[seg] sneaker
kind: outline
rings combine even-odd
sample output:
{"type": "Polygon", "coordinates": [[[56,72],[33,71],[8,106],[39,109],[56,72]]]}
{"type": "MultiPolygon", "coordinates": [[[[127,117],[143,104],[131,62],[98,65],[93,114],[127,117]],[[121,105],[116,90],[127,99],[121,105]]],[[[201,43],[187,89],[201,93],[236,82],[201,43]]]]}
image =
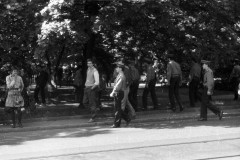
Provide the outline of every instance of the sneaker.
{"type": "Polygon", "coordinates": [[[220,111],[219,115],[218,113],[219,119],[220,120],[221,120],[223,116],[223,111],[220,111]]]}
{"type": "Polygon", "coordinates": [[[111,128],[120,128],[120,126],[112,125],[111,128]]]}
{"type": "Polygon", "coordinates": [[[198,121],[207,121],[207,118],[199,118],[198,121]]]}
{"type": "Polygon", "coordinates": [[[126,121],[126,127],[128,127],[131,121],[131,119],[130,119],[126,121]]]}
{"type": "Polygon", "coordinates": [[[91,118],[88,122],[89,123],[95,122],[95,120],[91,118]]]}

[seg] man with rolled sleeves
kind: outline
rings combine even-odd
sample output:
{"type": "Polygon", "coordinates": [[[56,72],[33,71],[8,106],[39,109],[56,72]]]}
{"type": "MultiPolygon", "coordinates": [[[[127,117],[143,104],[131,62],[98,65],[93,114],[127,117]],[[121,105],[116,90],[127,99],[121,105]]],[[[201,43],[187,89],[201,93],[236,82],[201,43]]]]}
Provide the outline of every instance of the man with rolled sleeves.
{"type": "Polygon", "coordinates": [[[229,80],[231,83],[233,88],[234,94],[234,99],[232,100],[238,100],[238,87],[240,80],[240,70],[239,61],[238,59],[234,59],[234,67],[231,73],[229,80]]]}
{"type": "Polygon", "coordinates": [[[91,113],[92,114],[90,119],[89,122],[94,122],[97,115],[98,110],[99,110],[97,106],[98,102],[97,96],[99,81],[99,74],[98,70],[94,67],[93,62],[91,59],[87,59],[87,65],[88,67],[87,71],[87,75],[85,84],[84,95],[83,101],[84,105],[88,103],[90,105],[88,105],[90,109],[91,113]]]}
{"type": "Polygon", "coordinates": [[[170,109],[174,112],[176,111],[176,107],[174,97],[175,97],[179,106],[180,110],[181,113],[184,109],[180,98],[179,91],[179,86],[181,86],[182,82],[182,73],[180,65],[175,61],[174,60],[174,55],[172,54],[168,54],[169,62],[167,65],[167,84],[169,87],[169,98],[171,106],[171,107],[167,108],[170,109]]]}
{"type": "Polygon", "coordinates": [[[201,60],[203,71],[204,72],[203,79],[203,87],[202,99],[201,106],[200,119],[199,117],[198,121],[207,121],[207,109],[210,109],[214,114],[218,115],[219,119],[220,120],[221,120],[223,115],[223,111],[218,108],[211,103],[210,102],[210,98],[213,93],[214,85],[213,71],[210,69],[209,65],[210,61],[205,60],[201,60]]]}
{"type": "Polygon", "coordinates": [[[115,116],[114,123],[112,127],[112,128],[116,128],[120,127],[121,123],[121,121],[123,118],[126,122],[126,127],[130,122],[131,120],[126,112],[125,113],[126,108],[122,106],[122,101],[124,97],[124,92],[126,89],[126,78],[123,72],[125,67],[123,63],[121,62],[117,62],[116,73],[117,71],[117,76],[114,82],[114,86],[112,91],[110,95],[110,97],[114,97],[114,106],[116,111],[115,112],[115,116]]]}
{"type": "Polygon", "coordinates": [[[200,83],[201,71],[201,67],[197,62],[196,58],[194,57],[192,57],[192,65],[189,76],[189,95],[190,103],[190,107],[195,107],[195,104],[198,98],[198,88],[200,83]]]}

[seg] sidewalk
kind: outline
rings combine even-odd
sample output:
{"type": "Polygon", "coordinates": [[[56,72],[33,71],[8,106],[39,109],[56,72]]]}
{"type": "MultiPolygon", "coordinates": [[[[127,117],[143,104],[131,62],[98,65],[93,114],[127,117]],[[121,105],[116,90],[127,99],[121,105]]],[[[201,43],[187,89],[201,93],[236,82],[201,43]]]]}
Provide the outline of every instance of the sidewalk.
{"type": "MultiPolygon", "coordinates": [[[[67,128],[82,127],[97,126],[111,126],[113,122],[113,100],[109,99],[104,99],[107,97],[103,97],[103,110],[100,112],[96,122],[88,123],[90,117],[89,113],[87,109],[77,109],[78,104],[73,102],[74,97],[72,93],[72,88],[70,87],[60,88],[61,93],[59,103],[53,106],[49,106],[42,108],[37,108],[36,114],[31,117],[24,116],[23,120],[23,124],[24,128],[13,128],[9,125],[5,126],[0,124],[0,133],[15,132],[20,132],[42,130],[56,129],[67,128]]],[[[160,110],[155,110],[143,111],[137,112],[137,118],[130,123],[158,122],[163,121],[185,120],[189,120],[196,121],[199,116],[200,110],[200,104],[199,102],[195,108],[190,108],[187,106],[189,102],[188,99],[188,89],[182,88],[180,91],[183,103],[185,107],[184,111],[180,113],[179,112],[173,113],[165,108],[169,105],[168,98],[167,88],[157,88],[156,90],[160,106],[160,110]]],[[[232,96],[231,92],[221,91],[216,91],[213,97],[215,104],[219,107],[224,110],[224,118],[228,118],[234,116],[240,116],[240,106],[239,101],[232,101],[232,96]]],[[[219,118],[209,111],[208,114],[208,120],[219,118]]],[[[143,85],[140,85],[138,101],[141,102],[141,97],[143,89],[143,85]]],[[[148,105],[151,110],[151,100],[152,99],[148,98],[148,105]]],[[[123,121],[122,128],[125,124],[123,121]]]]}
{"type": "MultiPolygon", "coordinates": [[[[100,114],[96,120],[95,122],[90,123],[88,122],[90,115],[69,116],[57,117],[49,117],[37,119],[29,119],[23,120],[23,128],[13,128],[12,129],[10,125],[5,126],[5,125],[0,126],[0,133],[17,132],[35,131],[40,130],[45,130],[60,129],[67,128],[88,127],[99,126],[110,127],[113,123],[113,115],[111,114],[100,114]]],[[[137,112],[137,116],[136,119],[132,120],[129,127],[131,127],[131,124],[151,122],[154,122],[169,121],[169,122],[177,120],[185,120],[196,121],[196,123],[200,123],[202,122],[197,122],[197,118],[199,118],[199,112],[200,114],[199,108],[190,108],[186,109],[182,112],[176,112],[174,113],[171,111],[166,110],[164,111],[159,110],[155,111],[147,111],[137,112]]],[[[230,118],[234,116],[240,116],[240,109],[225,109],[224,112],[223,120],[226,118],[230,118]]],[[[209,121],[214,120],[218,120],[218,116],[214,115],[211,111],[208,114],[208,119],[209,121]]],[[[122,121],[122,127],[124,127],[126,122],[122,121]]]]}

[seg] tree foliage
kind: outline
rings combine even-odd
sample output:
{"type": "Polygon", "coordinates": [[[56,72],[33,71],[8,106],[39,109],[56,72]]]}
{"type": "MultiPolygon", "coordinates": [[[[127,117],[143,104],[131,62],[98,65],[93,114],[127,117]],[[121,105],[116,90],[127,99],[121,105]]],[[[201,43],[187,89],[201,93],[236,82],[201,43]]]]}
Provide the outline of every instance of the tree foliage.
{"type": "Polygon", "coordinates": [[[239,37],[240,25],[240,2],[235,0],[116,0],[108,1],[86,0],[0,0],[0,48],[1,56],[4,57],[2,63],[20,60],[24,63],[40,60],[48,64],[50,68],[53,66],[57,67],[60,63],[64,63],[77,61],[94,56],[102,60],[100,56],[115,57],[120,55],[127,58],[146,57],[158,57],[162,62],[164,69],[166,60],[166,52],[173,52],[186,72],[189,68],[189,60],[191,56],[208,59],[214,62],[214,68],[229,64],[231,59],[235,57],[239,57],[239,45],[240,41],[239,37]]]}

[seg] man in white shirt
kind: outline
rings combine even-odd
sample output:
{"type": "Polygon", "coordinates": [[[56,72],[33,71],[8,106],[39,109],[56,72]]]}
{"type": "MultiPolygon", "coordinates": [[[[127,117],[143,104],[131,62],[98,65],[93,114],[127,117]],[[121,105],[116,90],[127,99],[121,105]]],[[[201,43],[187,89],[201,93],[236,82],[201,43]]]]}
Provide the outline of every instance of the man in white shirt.
{"type": "Polygon", "coordinates": [[[92,116],[89,122],[94,122],[97,114],[98,109],[97,106],[98,103],[97,94],[99,82],[99,74],[97,70],[93,65],[93,61],[90,59],[88,59],[87,62],[88,69],[87,70],[87,75],[85,85],[84,94],[84,98],[83,102],[84,104],[88,103],[91,111],[92,116]]]}

